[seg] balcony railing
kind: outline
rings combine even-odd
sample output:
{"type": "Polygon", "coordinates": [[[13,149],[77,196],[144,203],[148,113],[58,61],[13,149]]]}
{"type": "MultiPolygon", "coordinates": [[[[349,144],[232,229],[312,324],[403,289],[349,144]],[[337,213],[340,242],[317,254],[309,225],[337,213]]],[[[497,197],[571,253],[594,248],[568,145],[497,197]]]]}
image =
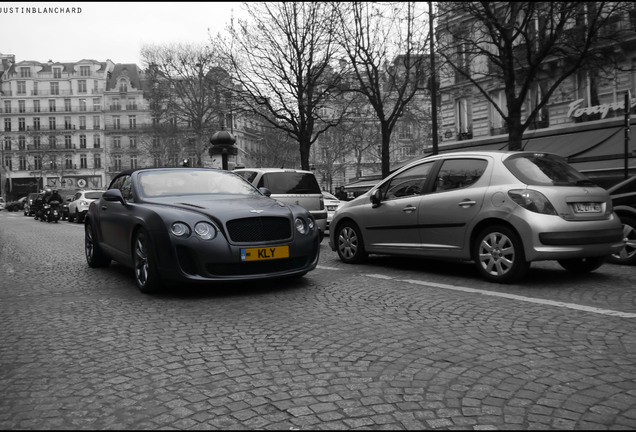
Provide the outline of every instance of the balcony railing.
{"type": "Polygon", "coordinates": [[[65,96],[74,95],[73,90],[63,89],[62,89],[55,91],[38,89],[36,92],[36,90],[32,90],[30,91],[30,95],[35,96],[65,96]]]}
{"type": "Polygon", "coordinates": [[[9,111],[5,111],[4,109],[0,108],[0,113],[11,114],[31,114],[50,113],[54,113],[58,114],[63,113],[82,113],[97,112],[101,112],[101,107],[95,107],[91,110],[87,108],[83,109],[77,107],[69,109],[65,107],[57,107],[53,110],[41,107],[39,109],[31,108],[24,109],[23,111],[17,111],[13,109],[9,111]]]}

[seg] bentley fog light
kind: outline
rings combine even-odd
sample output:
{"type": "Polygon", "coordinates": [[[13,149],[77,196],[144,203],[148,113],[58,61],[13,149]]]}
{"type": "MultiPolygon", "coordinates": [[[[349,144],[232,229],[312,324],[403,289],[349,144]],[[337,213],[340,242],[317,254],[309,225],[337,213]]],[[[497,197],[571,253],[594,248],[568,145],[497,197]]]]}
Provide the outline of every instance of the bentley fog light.
{"type": "Polygon", "coordinates": [[[195,232],[201,239],[206,240],[212,239],[216,236],[217,232],[216,228],[212,224],[205,222],[200,222],[195,225],[194,230],[195,232]]]}

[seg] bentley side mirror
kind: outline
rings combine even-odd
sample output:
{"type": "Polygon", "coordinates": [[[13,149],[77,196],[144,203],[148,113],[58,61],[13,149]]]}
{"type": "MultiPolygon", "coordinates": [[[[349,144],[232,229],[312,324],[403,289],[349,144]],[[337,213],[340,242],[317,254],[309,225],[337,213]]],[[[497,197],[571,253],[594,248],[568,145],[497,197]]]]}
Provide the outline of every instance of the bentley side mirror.
{"type": "Polygon", "coordinates": [[[271,192],[268,188],[264,187],[259,187],[261,188],[258,188],[261,193],[266,196],[269,197],[271,196],[271,192]]]}
{"type": "Polygon", "coordinates": [[[102,196],[106,201],[113,202],[120,202],[121,204],[125,204],[125,201],[119,189],[113,188],[115,189],[110,189],[105,192],[102,196]]]}

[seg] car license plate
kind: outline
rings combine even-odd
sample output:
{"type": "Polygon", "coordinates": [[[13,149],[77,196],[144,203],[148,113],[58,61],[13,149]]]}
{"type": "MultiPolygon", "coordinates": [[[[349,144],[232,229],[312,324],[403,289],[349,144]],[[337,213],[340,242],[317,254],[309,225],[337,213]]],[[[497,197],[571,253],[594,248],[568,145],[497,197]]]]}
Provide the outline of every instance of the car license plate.
{"type": "Polygon", "coordinates": [[[289,246],[279,246],[277,247],[247,248],[241,250],[241,261],[248,261],[267,260],[276,259],[289,258],[289,246]]]}
{"type": "Polygon", "coordinates": [[[574,203],[574,209],[576,213],[600,213],[601,211],[601,207],[600,203],[574,203]]]}

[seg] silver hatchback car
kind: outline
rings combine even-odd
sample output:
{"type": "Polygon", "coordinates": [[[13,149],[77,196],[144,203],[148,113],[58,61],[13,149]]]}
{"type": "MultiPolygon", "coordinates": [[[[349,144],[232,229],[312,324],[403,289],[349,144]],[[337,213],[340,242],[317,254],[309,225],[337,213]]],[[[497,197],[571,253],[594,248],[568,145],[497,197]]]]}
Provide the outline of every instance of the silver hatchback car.
{"type": "Polygon", "coordinates": [[[345,263],[359,263],[372,253],[474,261],[479,272],[486,280],[502,283],[513,283],[526,275],[532,261],[557,260],[564,269],[576,272],[589,272],[601,266],[607,257],[623,248],[622,225],[614,212],[608,192],[595,184],[568,164],[563,157],[546,153],[490,151],[467,151],[442,154],[422,159],[400,169],[354,200],[340,205],[331,222],[330,246],[345,263]]]}

